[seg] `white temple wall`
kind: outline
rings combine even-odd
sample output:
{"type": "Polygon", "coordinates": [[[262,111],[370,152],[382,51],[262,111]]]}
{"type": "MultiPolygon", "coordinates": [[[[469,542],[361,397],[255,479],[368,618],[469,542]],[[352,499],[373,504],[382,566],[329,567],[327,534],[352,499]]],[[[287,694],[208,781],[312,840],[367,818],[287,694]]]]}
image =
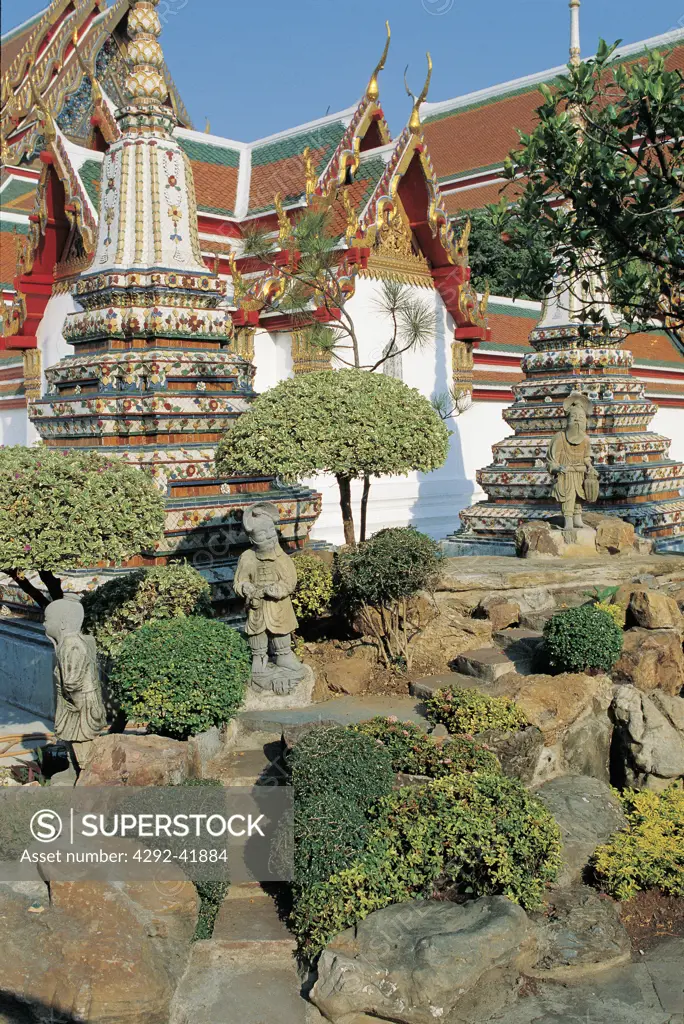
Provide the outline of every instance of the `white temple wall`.
{"type": "MultiPolygon", "coordinates": [[[[50,297],[46,306],[45,312],[37,330],[37,340],[42,359],[41,385],[43,394],[47,390],[45,374],[45,369],[54,365],[67,355],[73,354],[74,348],[64,340],[63,331],[66,316],[70,313],[75,311],[77,307],[71,294],[57,294],[50,297]]],[[[27,442],[29,446],[39,439],[38,431],[27,416],[27,442]]]]}
{"type": "Polygon", "coordinates": [[[684,410],[670,407],[660,407],[650,425],[649,429],[671,440],[670,457],[675,460],[684,461],[684,410]]]}
{"type": "MultiPolygon", "coordinates": [[[[29,445],[28,435],[29,423],[26,409],[21,408],[4,411],[0,402],[0,446],[29,445]]],[[[18,380],[22,379],[22,366],[17,366],[18,380]]]]}

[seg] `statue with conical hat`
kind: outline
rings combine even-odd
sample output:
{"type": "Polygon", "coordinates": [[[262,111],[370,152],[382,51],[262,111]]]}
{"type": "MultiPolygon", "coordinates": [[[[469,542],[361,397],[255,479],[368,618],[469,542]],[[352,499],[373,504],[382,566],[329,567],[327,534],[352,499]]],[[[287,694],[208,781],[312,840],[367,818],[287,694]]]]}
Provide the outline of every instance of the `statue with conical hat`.
{"type": "Polygon", "coordinates": [[[56,697],[55,736],[69,744],[74,767],[78,770],[84,766],[90,753],[92,742],[107,726],[106,714],[98,672],[95,638],[81,634],[84,612],[80,601],[74,597],[52,601],[45,610],[44,623],[45,632],[55,647],[57,665],[55,669],[56,697]]]}
{"type": "Polygon", "coordinates": [[[554,478],[553,497],[560,502],[564,518],[564,526],[566,530],[583,527],[581,500],[596,501],[598,497],[598,475],[593,466],[591,452],[591,442],[587,432],[587,417],[591,410],[591,404],[585,395],[575,391],[565,399],[563,406],[567,416],[565,428],[554,435],[549,445],[547,456],[547,468],[554,478]]]}
{"type": "Polygon", "coordinates": [[[261,502],[244,511],[243,524],[252,546],[240,556],[234,581],[234,591],[246,600],[247,622],[245,630],[252,653],[252,683],[255,688],[280,694],[290,694],[306,674],[306,668],[292,651],[292,633],[298,625],[291,598],[297,583],[297,574],[294,562],[281,548],[276,525],[280,517],[278,506],[269,502],[261,502]],[[274,660],[268,659],[270,646],[274,660]]]}

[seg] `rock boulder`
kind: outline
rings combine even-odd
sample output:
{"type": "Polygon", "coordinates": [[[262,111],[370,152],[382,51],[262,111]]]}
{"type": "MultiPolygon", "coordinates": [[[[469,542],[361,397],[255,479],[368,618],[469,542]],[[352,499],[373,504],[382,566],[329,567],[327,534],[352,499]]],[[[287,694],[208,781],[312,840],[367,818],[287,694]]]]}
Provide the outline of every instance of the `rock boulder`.
{"type": "Polygon", "coordinates": [[[363,1014],[404,1024],[434,1024],[435,1020],[481,1021],[513,998],[519,973],[535,958],[536,941],[525,910],[501,896],[488,896],[459,906],[448,902],[418,900],[391,906],[376,912],[332,940],[320,957],[316,982],[309,998],[334,1023],[363,1019],[363,1014]]]}
{"type": "Polygon", "coordinates": [[[620,777],[616,780],[619,784],[657,791],[661,791],[674,781],[684,777],[684,698],[671,696],[655,690],[650,697],[631,686],[623,686],[618,689],[610,709],[615,725],[613,760],[620,777]]]}
{"type": "Polygon", "coordinates": [[[491,622],[493,631],[499,631],[511,626],[517,625],[520,620],[521,611],[520,606],[517,602],[499,595],[489,595],[481,600],[477,610],[480,615],[487,618],[491,622]]]}
{"type": "Polygon", "coordinates": [[[594,889],[584,885],[574,885],[551,893],[543,915],[535,915],[534,919],[539,925],[539,945],[540,957],[530,974],[542,980],[574,981],[586,974],[593,975],[599,970],[606,970],[628,961],[631,954],[630,938],[620,918],[619,904],[609,898],[600,896],[594,889]]]}
{"type": "Polygon", "coordinates": [[[179,784],[188,776],[189,756],[187,743],[161,736],[130,733],[104,735],[95,740],[92,754],[85,769],[78,778],[77,786],[109,786],[124,785],[140,787],[179,784]]]}
{"type": "Polygon", "coordinates": [[[601,519],[596,527],[596,547],[599,553],[605,555],[614,555],[629,554],[633,552],[635,545],[635,530],[633,525],[616,517],[606,517],[601,519]]]}
{"type": "Polygon", "coordinates": [[[641,690],[647,692],[658,688],[671,695],[678,695],[684,687],[684,656],[681,633],[675,629],[647,629],[639,627],[634,627],[624,632],[624,645],[620,658],[613,669],[612,674],[614,681],[620,684],[631,684],[641,690]]]}
{"type": "Polygon", "coordinates": [[[565,887],[580,880],[592,854],[599,845],[606,842],[612,833],[626,825],[626,820],[619,801],[608,784],[593,778],[582,776],[565,776],[548,781],[535,790],[535,794],[544,804],[556,820],[561,830],[563,866],[557,883],[558,887],[565,887]]]}
{"type": "Polygon", "coordinates": [[[646,629],[677,629],[681,631],[684,625],[684,621],[676,601],[665,593],[644,589],[632,593],[629,603],[627,612],[628,622],[646,629]]]}

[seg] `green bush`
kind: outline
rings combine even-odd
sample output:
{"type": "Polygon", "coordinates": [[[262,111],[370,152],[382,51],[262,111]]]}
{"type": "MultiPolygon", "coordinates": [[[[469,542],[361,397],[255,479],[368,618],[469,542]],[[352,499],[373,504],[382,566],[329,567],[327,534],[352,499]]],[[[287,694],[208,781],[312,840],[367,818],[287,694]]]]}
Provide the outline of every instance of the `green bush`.
{"type": "Polygon", "coordinates": [[[546,884],[556,878],[560,861],[560,831],[547,809],[518,782],[498,774],[461,774],[433,781],[421,787],[406,787],[383,799],[371,810],[372,830],[364,852],[346,867],[298,894],[291,920],[303,955],[313,959],[334,935],[387,905],[433,895],[436,887],[470,895],[501,894],[531,910],[540,907],[546,884]]]}
{"type": "Polygon", "coordinates": [[[674,785],[661,793],[627,790],[622,793],[621,798],[628,823],[626,830],[617,832],[603,845],[595,851],[592,861],[597,881],[600,887],[619,900],[629,900],[640,890],[655,888],[674,896],[684,897],[684,790],[674,785]]]}
{"type": "Polygon", "coordinates": [[[610,670],[618,660],[623,646],[623,631],[611,615],[594,605],[586,605],[558,612],[547,621],[544,627],[544,650],[551,668],[560,672],[584,672],[591,669],[610,670]]]}
{"type": "Polygon", "coordinates": [[[106,582],[93,591],[84,595],[82,601],[85,614],[85,631],[94,636],[99,651],[109,656],[115,655],[126,635],[149,621],[193,615],[211,616],[210,585],[199,572],[186,563],[175,563],[170,565],[132,571],[106,582]]]}
{"type": "Polygon", "coordinates": [[[301,622],[324,614],[327,610],[333,595],[333,576],[331,568],[320,559],[314,556],[305,554],[296,554],[293,559],[297,572],[297,584],[292,600],[295,613],[301,622]]]}
{"type": "Polygon", "coordinates": [[[230,720],[240,706],[251,669],[251,657],[248,645],[238,632],[219,621],[191,616],[152,622],[142,626],[124,638],[113,661],[110,682],[114,698],[130,720],[146,722],[151,732],[183,739],[230,720]]]}
{"type": "Polygon", "coordinates": [[[335,566],[335,587],[345,607],[353,613],[364,606],[389,606],[398,601],[414,596],[418,591],[432,588],[436,579],[441,557],[437,542],[412,527],[383,529],[355,547],[337,554],[335,566]]]}
{"type": "Polygon", "coordinates": [[[373,739],[341,727],[313,729],[294,746],[288,757],[294,795],[294,845],[295,879],[298,884],[307,886],[324,879],[347,864],[365,845],[369,829],[367,813],[373,801],[391,792],[394,776],[389,752],[373,739]]]}
{"type": "Polygon", "coordinates": [[[360,611],[363,633],[374,635],[381,658],[388,667],[393,664],[409,669],[411,662],[411,642],[421,631],[421,615],[412,608],[411,599],[421,590],[433,588],[436,583],[441,556],[435,541],[411,527],[384,529],[368,540],[336,555],[334,585],[342,609],[352,620],[360,611]]]}
{"type": "Polygon", "coordinates": [[[478,691],[456,687],[447,687],[437,691],[426,700],[427,714],[430,721],[444,725],[450,733],[472,735],[491,729],[515,731],[529,724],[526,714],[509,697],[491,697],[478,691]]]}
{"type": "Polygon", "coordinates": [[[497,756],[463,736],[455,737],[441,744],[435,742],[413,722],[401,722],[394,718],[377,717],[371,720],[347,728],[379,741],[391,754],[393,772],[427,776],[433,778],[444,777],[460,772],[484,771],[492,773],[501,770],[497,756]]]}

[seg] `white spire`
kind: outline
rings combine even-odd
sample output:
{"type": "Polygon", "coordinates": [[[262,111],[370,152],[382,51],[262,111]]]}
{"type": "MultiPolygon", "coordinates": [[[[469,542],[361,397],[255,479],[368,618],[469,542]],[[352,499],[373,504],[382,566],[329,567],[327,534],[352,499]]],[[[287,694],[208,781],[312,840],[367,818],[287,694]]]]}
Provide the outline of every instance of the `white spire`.
{"type": "Polygon", "coordinates": [[[580,0],[569,0],[569,4],[571,19],[570,46],[570,65],[577,66],[580,62],[580,26],[579,22],[580,0]]]}

